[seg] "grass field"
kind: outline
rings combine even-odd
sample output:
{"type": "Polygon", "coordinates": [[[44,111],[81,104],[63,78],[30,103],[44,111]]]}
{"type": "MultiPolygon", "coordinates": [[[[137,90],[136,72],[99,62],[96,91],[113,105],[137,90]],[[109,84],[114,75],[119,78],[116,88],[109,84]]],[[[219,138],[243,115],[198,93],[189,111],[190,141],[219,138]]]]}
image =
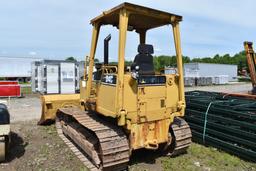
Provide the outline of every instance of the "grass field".
{"type": "MultiPolygon", "coordinates": [[[[149,171],[158,170],[171,171],[169,170],[178,171],[256,171],[256,163],[252,163],[241,159],[235,156],[233,156],[225,152],[220,151],[215,148],[211,147],[206,147],[200,144],[192,143],[187,152],[188,153],[173,158],[169,157],[161,157],[161,153],[158,157],[152,157],[152,152],[142,152],[145,154],[139,154],[140,160],[131,164],[129,168],[130,171],[149,171]]],[[[139,158],[136,155],[135,158],[139,158]]]]}
{"type": "Polygon", "coordinates": [[[211,147],[207,147],[194,143],[193,143],[189,149],[187,154],[175,158],[163,157],[161,160],[162,166],[164,170],[189,170],[187,171],[198,170],[211,171],[215,170],[218,171],[223,170],[227,171],[244,170],[256,170],[256,163],[252,163],[244,161],[237,157],[231,155],[227,153],[220,151],[219,151],[215,148],[211,147]]]}
{"type": "Polygon", "coordinates": [[[27,85],[29,86],[21,86],[21,94],[26,95],[32,94],[32,90],[31,86],[27,85]]]}

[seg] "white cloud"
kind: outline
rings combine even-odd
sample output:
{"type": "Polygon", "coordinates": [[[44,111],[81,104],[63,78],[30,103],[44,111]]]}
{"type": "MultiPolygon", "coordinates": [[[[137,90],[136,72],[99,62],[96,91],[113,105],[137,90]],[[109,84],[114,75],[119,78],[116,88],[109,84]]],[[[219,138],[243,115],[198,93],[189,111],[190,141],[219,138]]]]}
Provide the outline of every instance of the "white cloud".
{"type": "MultiPolygon", "coordinates": [[[[32,0],[21,1],[17,0],[11,1],[0,1],[0,19],[1,23],[0,34],[1,40],[0,47],[8,51],[8,55],[22,56],[27,55],[38,56],[37,52],[29,52],[35,48],[43,57],[51,57],[55,54],[53,58],[58,58],[68,56],[74,56],[83,59],[85,54],[89,54],[90,50],[91,33],[92,27],[89,23],[92,18],[113,7],[123,2],[123,0],[114,0],[104,3],[100,0],[89,1],[79,0],[75,2],[68,0],[59,1],[45,0],[36,1],[32,0]]],[[[183,54],[190,56],[211,56],[217,53],[234,53],[239,52],[242,48],[242,42],[247,39],[256,41],[256,27],[254,7],[256,6],[256,1],[252,0],[161,0],[157,1],[147,0],[127,0],[130,2],[178,14],[183,16],[184,20],[181,24],[181,33],[183,54]]],[[[170,31],[168,27],[166,30],[157,30],[153,33],[148,35],[147,42],[154,45],[156,54],[160,53],[162,54],[171,55],[175,54],[172,37],[170,37],[170,31]],[[157,51],[160,46],[161,52],[157,51]]],[[[137,53],[138,40],[137,35],[127,35],[127,43],[126,56],[132,60],[137,53]]],[[[118,38],[118,31],[114,28],[110,45],[110,57],[117,60],[118,38]]],[[[99,59],[103,59],[103,43],[101,38],[113,32],[105,27],[101,32],[96,54],[99,59]]]]}
{"type": "Polygon", "coordinates": [[[28,53],[30,54],[29,55],[33,56],[37,55],[37,52],[32,51],[28,53]]]}

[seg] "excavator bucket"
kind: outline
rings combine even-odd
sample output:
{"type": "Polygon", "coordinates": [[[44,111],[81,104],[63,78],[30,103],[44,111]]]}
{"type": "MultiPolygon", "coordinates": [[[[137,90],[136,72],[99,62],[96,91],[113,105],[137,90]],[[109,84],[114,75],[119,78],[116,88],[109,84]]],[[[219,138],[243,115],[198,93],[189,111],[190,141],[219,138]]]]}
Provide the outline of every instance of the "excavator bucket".
{"type": "Polygon", "coordinates": [[[59,108],[72,107],[80,107],[80,94],[56,94],[54,95],[42,95],[41,98],[42,109],[41,112],[41,118],[39,122],[37,123],[40,125],[44,125],[52,123],[55,121],[56,113],[59,108]]]}

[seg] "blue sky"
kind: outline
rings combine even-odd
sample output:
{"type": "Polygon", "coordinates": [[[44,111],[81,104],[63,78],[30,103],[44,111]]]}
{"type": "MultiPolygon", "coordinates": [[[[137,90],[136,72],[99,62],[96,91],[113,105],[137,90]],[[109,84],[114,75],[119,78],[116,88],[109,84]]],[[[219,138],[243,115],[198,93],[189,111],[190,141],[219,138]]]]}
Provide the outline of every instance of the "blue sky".
{"type": "MultiPolygon", "coordinates": [[[[83,0],[0,0],[0,56],[17,56],[40,57],[54,59],[62,59],[69,56],[74,56],[81,60],[89,53],[92,27],[89,23],[92,18],[113,7],[123,2],[119,0],[110,0],[112,1],[100,0],[89,1],[83,0]]],[[[255,11],[256,1],[252,0],[189,0],[141,0],[137,2],[134,0],[129,1],[130,2],[178,14],[183,16],[183,21],[181,25],[182,50],[184,55],[195,57],[213,56],[216,54],[224,54],[228,53],[232,55],[243,50],[243,40],[250,40],[256,42],[256,32],[255,11]]],[[[153,44],[155,48],[155,55],[174,55],[174,50],[172,36],[169,25],[149,32],[147,39],[147,43],[153,44]]],[[[112,61],[117,59],[118,33],[116,29],[110,26],[108,26],[102,29],[99,40],[96,57],[102,60],[103,52],[103,40],[110,32],[112,35],[112,39],[110,43],[110,57],[112,61]]],[[[134,32],[128,33],[126,56],[128,60],[133,58],[137,52],[138,37],[134,32]]]]}

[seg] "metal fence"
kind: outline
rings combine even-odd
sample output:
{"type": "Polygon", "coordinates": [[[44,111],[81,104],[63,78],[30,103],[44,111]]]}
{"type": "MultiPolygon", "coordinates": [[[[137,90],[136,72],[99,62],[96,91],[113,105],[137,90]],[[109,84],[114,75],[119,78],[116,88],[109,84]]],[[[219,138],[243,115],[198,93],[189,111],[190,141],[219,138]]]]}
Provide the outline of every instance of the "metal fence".
{"type": "Polygon", "coordinates": [[[193,91],[191,92],[186,92],[186,105],[187,103],[186,113],[185,117],[191,127],[194,141],[215,147],[228,152],[249,160],[256,161],[256,101],[247,99],[246,98],[224,95],[221,93],[208,92],[200,91],[193,91]]]}

